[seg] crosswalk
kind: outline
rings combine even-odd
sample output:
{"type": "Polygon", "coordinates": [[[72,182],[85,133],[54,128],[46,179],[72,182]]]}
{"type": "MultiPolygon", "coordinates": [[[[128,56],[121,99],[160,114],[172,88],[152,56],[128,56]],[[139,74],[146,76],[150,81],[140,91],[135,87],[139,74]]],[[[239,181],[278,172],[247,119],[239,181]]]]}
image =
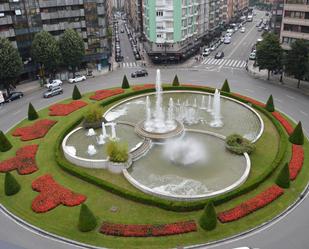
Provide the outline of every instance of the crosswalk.
{"type": "Polygon", "coordinates": [[[209,58],[205,58],[201,63],[201,64],[208,65],[212,65],[225,67],[240,68],[245,68],[247,63],[247,62],[243,60],[227,59],[221,59],[209,58]]]}
{"type": "Polygon", "coordinates": [[[134,68],[142,66],[142,62],[140,61],[137,61],[133,62],[122,62],[121,65],[122,68],[134,68]]]}

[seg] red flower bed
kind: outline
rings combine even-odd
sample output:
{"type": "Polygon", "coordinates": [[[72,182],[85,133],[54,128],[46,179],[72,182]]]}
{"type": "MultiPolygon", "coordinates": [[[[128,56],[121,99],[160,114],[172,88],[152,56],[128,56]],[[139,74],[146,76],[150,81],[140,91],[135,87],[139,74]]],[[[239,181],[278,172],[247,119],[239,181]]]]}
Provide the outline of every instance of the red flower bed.
{"type": "Polygon", "coordinates": [[[145,89],[150,89],[155,88],[155,85],[153,84],[145,84],[141,86],[140,85],[138,86],[133,86],[133,90],[136,91],[144,90],[145,89]]]}
{"type": "Polygon", "coordinates": [[[36,153],[38,148],[38,145],[28,145],[30,146],[25,146],[21,148],[16,152],[16,156],[0,163],[0,172],[6,172],[11,171],[16,169],[20,175],[23,175],[30,174],[38,170],[35,160],[36,153]]]}
{"type": "Polygon", "coordinates": [[[304,151],[302,146],[293,144],[292,147],[292,157],[289,164],[290,178],[291,180],[295,180],[297,176],[303,165],[304,157],[304,151]]]}
{"type": "Polygon", "coordinates": [[[21,140],[24,141],[32,140],[44,137],[49,130],[57,121],[44,119],[46,120],[41,120],[37,121],[32,125],[20,128],[18,128],[13,132],[13,136],[21,136],[21,140]]]}
{"type": "Polygon", "coordinates": [[[56,104],[49,107],[50,113],[49,111],[49,116],[66,116],[75,111],[87,105],[84,101],[76,100],[68,104],[56,104]]]}
{"type": "Polygon", "coordinates": [[[284,190],[278,186],[277,185],[273,185],[261,193],[256,196],[237,206],[236,207],[218,214],[218,219],[223,223],[234,221],[246,216],[251,213],[267,205],[276,199],[284,193],[284,190]]]}
{"type": "Polygon", "coordinates": [[[47,174],[38,178],[32,182],[32,189],[41,193],[33,200],[32,204],[32,208],[34,212],[41,213],[46,212],[56,207],[61,204],[68,206],[74,206],[78,205],[82,203],[86,200],[86,196],[80,194],[74,193],[70,190],[62,186],[55,182],[52,176],[47,174]]]}
{"type": "MultiPolygon", "coordinates": [[[[189,87],[198,88],[203,88],[205,87],[201,85],[197,85],[185,84],[181,84],[181,86],[189,87]]],[[[208,88],[207,86],[206,88],[208,88]]]]}
{"type": "Polygon", "coordinates": [[[265,108],[265,104],[261,102],[246,96],[235,93],[233,93],[234,96],[239,97],[246,101],[258,106],[265,108]]]}
{"type": "Polygon", "coordinates": [[[107,235],[127,237],[141,237],[162,236],[173,235],[186,233],[196,231],[197,229],[196,223],[193,221],[187,221],[183,222],[180,222],[168,224],[158,225],[134,225],[116,224],[105,222],[101,225],[100,232],[107,235]]]}
{"type": "Polygon", "coordinates": [[[279,112],[273,112],[272,114],[283,126],[289,135],[292,134],[293,130],[294,130],[292,126],[289,122],[289,121],[284,118],[279,112]]]}
{"type": "Polygon", "coordinates": [[[121,94],[125,92],[123,89],[117,88],[118,89],[113,89],[99,90],[95,92],[95,95],[90,96],[90,99],[95,100],[102,100],[109,97],[116,95],[121,94]]]}

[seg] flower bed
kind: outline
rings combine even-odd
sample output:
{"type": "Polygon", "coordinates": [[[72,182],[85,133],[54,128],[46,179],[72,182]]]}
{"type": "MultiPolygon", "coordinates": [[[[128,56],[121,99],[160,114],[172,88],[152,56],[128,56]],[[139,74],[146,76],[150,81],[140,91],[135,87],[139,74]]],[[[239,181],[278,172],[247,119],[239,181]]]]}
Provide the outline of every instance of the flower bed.
{"type": "Polygon", "coordinates": [[[32,182],[32,189],[41,193],[33,200],[32,204],[32,208],[34,212],[41,213],[46,212],[56,207],[61,204],[68,206],[74,206],[78,205],[82,203],[86,200],[86,196],[72,192],[72,191],[60,185],[55,181],[51,175],[45,174],[47,175],[42,176],[38,178],[32,182]]]}
{"type": "Polygon", "coordinates": [[[284,118],[279,112],[273,112],[272,114],[283,126],[289,135],[292,134],[293,130],[294,130],[292,126],[289,122],[289,121],[284,118]]]}
{"type": "Polygon", "coordinates": [[[90,96],[90,99],[95,100],[102,100],[109,97],[116,95],[121,94],[125,92],[123,89],[118,88],[116,89],[112,89],[100,90],[96,91],[94,95],[90,96]]]}
{"type": "Polygon", "coordinates": [[[235,96],[241,98],[246,101],[258,106],[265,108],[265,104],[261,102],[246,96],[235,93],[232,94],[235,96]]]}
{"type": "Polygon", "coordinates": [[[278,186],[277,185],[273,185],[261,193],[256,196],[237,206],[229,210],[221,212],[218,214],[218,218],[222,223],[231,222],[239,219],[246,216],[251,213],[267,205],[276,199],[284,193],[284,190],[278,186]]]}
{"type": "Polygon", "coordinates": [[[30,146],[25,146],[21,148],[16,152],[16,156],[0,163],[0,172],[8,172],[16,169],[19,174],[22,175],[30,174],[38,170],[35,159],[36,153],[38,149],[38,145],[28,145],[30,146]]]}
{"type": "Polygon", "coordinates": [[[145,85],[140,85],[134,86],[132,87],[134,91],[138,91],[142,90],[155,88],[155,85],[153,84],[143,84],[145,85]]]}
{"type": "Polygon", "coordinates": [[[187,221],[183,222],[180,222],[168,224],[158,225],[134,225],[116,224],[105,222],[101,225],[100,232],[107,235],[127,237],[141,237],[164,236],[180,234],[197,231],[197,224],[193,221],[187,221]]]}
{"type": "Polygon", "coordinates": [[[304,151],[302,146],[293,144],[292,147],[292,157],[289,164],[290,178],[291,180],[295,180],[303,165],[304,159],[304,151]]]}
{"type": "Polygon", "coordinates": [[[45,120],[41,120],[37,121],[32,125],[20,128],[18,128],[14,131],[12,135],[15,136],[21,136],[21,140],[23,141],[27,141],[36,139],[44,137],[52,126],[57,123],[57,121],[44,119],[45,120]]]}
{"type": "Polygon", "coordinates": [[[75,111],[87,105],[87,103],[83,101],[77,100],[75,100],[68,104],[56,104],[49,107],[50,113],[49,111],[49,116],[66,116],[75,111]]]}

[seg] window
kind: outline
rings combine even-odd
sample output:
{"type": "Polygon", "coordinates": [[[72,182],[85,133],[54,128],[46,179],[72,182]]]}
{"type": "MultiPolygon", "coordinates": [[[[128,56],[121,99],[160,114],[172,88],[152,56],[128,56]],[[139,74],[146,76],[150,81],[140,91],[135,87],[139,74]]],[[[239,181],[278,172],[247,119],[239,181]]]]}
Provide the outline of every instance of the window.
{"type": "Polygon", "coordinates": [[[1,12],[0,14],[0,18],[5,16],[5,14],[1,12]]]}
{"type": "Polygon", "coordinates": [[[15,12],[15,13],[17,16],[21,15],[21,10],[20,9],[16,9],[15,12]]]}
{"type": "Polygon", "coordinates": [[[163,11],[157,11],[156,14],[156,16],[163,16],[163,11]]]}

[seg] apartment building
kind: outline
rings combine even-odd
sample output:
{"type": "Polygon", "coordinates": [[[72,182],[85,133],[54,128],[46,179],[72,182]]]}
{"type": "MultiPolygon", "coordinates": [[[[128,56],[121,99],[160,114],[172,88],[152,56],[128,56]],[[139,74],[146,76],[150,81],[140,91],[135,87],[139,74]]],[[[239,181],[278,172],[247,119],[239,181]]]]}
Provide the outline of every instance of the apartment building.
{"type": "Polygon", "coordinates": [[[283,13],[284,0],[274,0],[272,5],[271,16],[271,21],[270,26],[271,24],[271,29],[272,29],[274,33],[280,36],[282,19],[283,13]]]}
{"type": "Polygon", "coordinates": [[[283,10],[283,15],[281,29],[280,39],[284,48],[289,48],[290,44],[297,39],[302,39],[309,40],[309,0],[285,0],[283,10]]]}
{"type": "Polygon", "coordinates": [[[0,36],[8,38],[19,51],[24,63],[24,73],[31,73],[35,74],[36,66],[32,60],[30,52],[31,44],[35,34],[43,30],[50,32],[54,36],[58,39],[61,34],[68,28],[72,28],[78,31],[84,40],[86,51],[85,62],[106,63],[110,54],[110,46],[107,39],[106,4],[106,0],[16,0],[10,1],[0,0],[0,36]]]}

